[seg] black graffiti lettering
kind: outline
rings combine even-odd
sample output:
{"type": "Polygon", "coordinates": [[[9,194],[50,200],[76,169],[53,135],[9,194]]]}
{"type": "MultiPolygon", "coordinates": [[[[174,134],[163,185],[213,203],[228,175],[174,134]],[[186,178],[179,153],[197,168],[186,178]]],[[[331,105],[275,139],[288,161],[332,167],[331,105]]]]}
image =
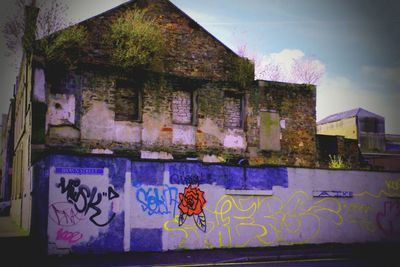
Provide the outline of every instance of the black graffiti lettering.
{"type": "Polygon", "coordinates": [[[111,200],[115,198],[119,197],[119,194],[117,192],[116,193],[112,187],[109,187],[108,190],[108,199],[111,200]]]}
{"type": "Polygon", "coordinates": [[[98,226],[105,226],[109,224],[115,216],[114,212],[109,219],[105,223],[101,223],[96,220],[97,217],[102,214],[102,210],[98,205],[103,201],[103,196],[108,196],[108,200],[111,200],[120,196],[111,186],[108,187],[107,192],[98,192],[97,186],[90,189],[89,186],[82,184],[79,178],[72,179],[68,181],[67,185],[64,177],[60,177],[60,182],[55,186],[60,189],[62,194],[66,193],[66,197],[67,201],[73,204],[75,209],[79,213],[83,213],[85,216],[90,210],[94,212],[89,218],[91,222],[98,226]]]}
{"type": "Polygon", "coordinates": [[[195,185],[199,185],[201,180],[199,176],[194,174],[192,175],[175,174],[171,174],[170,178],[173,183],[189,185],[190,184],[195,185]]]}

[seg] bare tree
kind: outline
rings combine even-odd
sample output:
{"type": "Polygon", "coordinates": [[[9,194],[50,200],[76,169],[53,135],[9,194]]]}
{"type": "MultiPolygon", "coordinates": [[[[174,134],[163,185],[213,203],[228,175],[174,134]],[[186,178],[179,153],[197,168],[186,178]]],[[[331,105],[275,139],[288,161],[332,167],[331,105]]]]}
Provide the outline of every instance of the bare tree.
{"type": "Polygon", "coordinates": [[[237,50],[237,54],[242,57],[245,57],[251,60],[255,63],[255,78],[264,80],[311,84],[318,84],[325,73],[325,67],[317,58],[304,56],[292,60],[288,65],[290,66],[284,66],[276,62],[272,59],[263,60],[262,56],[255,54],[251,54],[248,50],[246,44],[238,46],[237,50]]]}
{"type": "MultiPolygon", "coordinates": [[[[36,34],[37,38],[41,38],[70,25],[67,21],[66,17],[67,5],[63,2],[57,0],[55,1],[43,1],[39,7],[40,9],[37,22],[37,30],[36,34]]],[[[16,0],[15,5],[16,13],[9,17],[2,30],[3,35],[6,41],[6,44],[9,51],[7,55],[12,55],[18,52],[22,47],[22,38],[25,28],[24,13],[26,5],[36,5],[36,0],[16,0]]]]}
{"type": "Polygon", "coordinates": [[[325,67],[316,59],[312,57],[303,57],[298,59],[294,59],[292,64],[291,71],[292,81],[299,83],[314,84],[318,84],[325,72],[325,67]]]}
{"type": "MultiPolygon", "coordinates": [[[[270,62],[256,69],[256,73],[255,74],[257,79],[260,79],[274,81],[284,81],[285,79],[281,66],[278,64],[270,62]]],[[[260,65],[258,63],[257,67],[260,65]]]]}

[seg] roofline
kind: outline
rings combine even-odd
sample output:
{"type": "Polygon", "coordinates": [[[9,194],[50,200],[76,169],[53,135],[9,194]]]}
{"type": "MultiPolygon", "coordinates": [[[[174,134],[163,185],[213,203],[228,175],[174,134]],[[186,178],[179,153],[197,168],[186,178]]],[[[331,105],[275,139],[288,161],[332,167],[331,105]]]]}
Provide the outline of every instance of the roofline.
{"type": "MultiPolygon", "coordinates": [[[[327,122],[321,123],[321,120],[322,122],[325,118],[320,120],[320,121],[317,122],[317,125],[325,124],[330,123],[336,122],[344,119],[355,118],[358,116],[356,115],[352,116],[346,117],[340,119],[332,120],[327,122]]],[[[328,117],[334,115],[336,114],[331,114],[333,115],[329,115],[328,117]]]]}
{"type": "Polygon", "coordinates": [[[182,13],[185,17],[194,22],[197,26],[203,30],[219,43],[224,46],[227,50],[239,57],[241,57],[240,56],[225,44],[217,38],[212,34],[196,21],[173,3],[172,2],[168,0],[163,0],[169,2],[170,4],[182,13]]]}
{"type": "Polygon", "coordinates": [[[312,86],[316,88],[317,86],[313,84],[301,83],[286,82],[282,81],[265,80],[263,79],[256,79],[254,80],[257,84],[262,86],[262,83],[273,83],[285,85],[302,86],[312,86]]]}
{"type": "MultiPolygon", "coordinates": [[[[40,40],[62,31],[73,26],[83,24],[89,21],[98,17],[103,16],[116,10],[124,6],[126,6],[138,0],[129,0],[119,5],[93,16],[64,28],[52,33],[49,35],[45,36],[37,40],[40,40]]],[[[205,31],[206,34],[210,35],[213,39],[219,43],[224,47],[230,52],[239,57],[241,57],[235,52],[225,44],[217,38],[207,30],[191,17],[174,4],[171,1],[167,0],[161,0],[167,2],[170,4],[180,12],[182,13],[184,17],[185,17],[191,21],[197,26],[204,31],[205,31]]]]}

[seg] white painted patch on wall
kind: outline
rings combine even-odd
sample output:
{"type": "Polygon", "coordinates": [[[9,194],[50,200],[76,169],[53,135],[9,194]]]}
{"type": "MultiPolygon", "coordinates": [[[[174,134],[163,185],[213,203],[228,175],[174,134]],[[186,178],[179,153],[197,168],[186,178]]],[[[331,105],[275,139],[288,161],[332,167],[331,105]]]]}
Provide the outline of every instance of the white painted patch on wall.
{"type": "Polygon", "coordinates": [[[221,162],[219,158],[215,155],[213,154],[211,155],[204,155],[202,160],[203,162],[212,163],[217,163],[221,162]]]}
{"type": "Polygon", "coordinates": [[[160,151],[162,152],[146,151],[141,150],[141,158],[144,159],[173,159],[173,158],[172,154],[166,152],[160,151]]]}
{"type": "Polygon", "coordinates": [[[114,139],[115,141],[120,142],[137,143],[141,141],[141,128],[139,124],[133,122],[125,121],[116,121],[114,124],[114,131],[115,129],[114,139]]]}
{"type": "Polygon", "coordinates": [[[243,148],[243,150],[246,146],[246,144],[244,134],[242,130],[228,129],[224,138],[224,146],[230,148],[243,148]]]}
{"type": "Polygon", "coordinates": [[[82,139],[103,140],[113,140],[114,134],[114,112],[109,109],[107,103],[100,101],[92,101],[92,105],[88,112],[83,115],[81,123],[81,135],[82,139]]]}
{"type": "Polygon", "coordinates": [[[113,151],[112,151],[108,149],[92,149],[91,152],[93,154],[113,154],[113,151]]]}
{"type": "Polygon", "coordinates": [[[281,121],[280,119],[280,125],[281,129],[285,129],[286,127],[286,122],[283,118],[281,121]]]}
{"type": "Polygon", "coordinates": [[[46,101],[45,92],[45,77],[44,70],[42,69],[36,68],[34,74],[34,85],[33,96],[34,100],[42,102],[44,102],[46,101]]]}
{"type": "Polygon", "coordinates": [[[145,145],[151,145],[157,142],[158,139],[160,135],[160,126],[164,125],[166,121],[166,116],[162,115],[155,117],[144,114],[143,116],[142,133],[141,138],[142,136],[142,143],[145,145]]]}
{"type": "Polygon", "coordinates": [[[91,107],[87,113],[83,115],[82,120],[81,127],[82,139],[106,140],[110,141],[111,140],[119,142],[130,143],[136,143],[140,142],[141,138],[141,127],[138,123],[126,121],[114,121],[115,113],[108,108],[108,104],[104,102],[98,101],[93,101],[91,107]]]}
{"type": "Polygon", "coordinates": [[[172,128],[173,128],[173,141],[172,139],[173,144],[191,145],[195,145],[195,132],[196,130],[194,126],[188,125],[178,125],[174,124],[172,128]]]}

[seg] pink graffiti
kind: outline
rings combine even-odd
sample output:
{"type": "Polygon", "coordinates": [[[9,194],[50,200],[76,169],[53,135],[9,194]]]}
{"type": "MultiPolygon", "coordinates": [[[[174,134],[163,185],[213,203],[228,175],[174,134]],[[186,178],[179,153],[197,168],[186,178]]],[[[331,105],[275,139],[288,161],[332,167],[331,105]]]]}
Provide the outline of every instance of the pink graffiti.
{"type": "Polygon", "coordinates": [[[63,226],[70,226],[78,224],[80,221],[84,219],[84,217],[82,213],[77,212],[72,204],[68,202],[58,202],[51,204],[49,207],[49,218],[58,225],[63,226]]]}
{"type": "Polygon", "coordinates": [[[60,228],[57,232],[57,235],[56,240],[62,240],[71,244],[78,242],[83,236],[83,234],[77,231],[76,232],[72,232],[65,230],[62,229],[64,228],[60,228]]]}
{"type": "Polygon", "coordinates": [[[385,201],[384,204],[383,211],[377,213],[376,218],[376,222],[379,228],[384,234],[389,235],[400,235],[400,201],[385,201]]]}

